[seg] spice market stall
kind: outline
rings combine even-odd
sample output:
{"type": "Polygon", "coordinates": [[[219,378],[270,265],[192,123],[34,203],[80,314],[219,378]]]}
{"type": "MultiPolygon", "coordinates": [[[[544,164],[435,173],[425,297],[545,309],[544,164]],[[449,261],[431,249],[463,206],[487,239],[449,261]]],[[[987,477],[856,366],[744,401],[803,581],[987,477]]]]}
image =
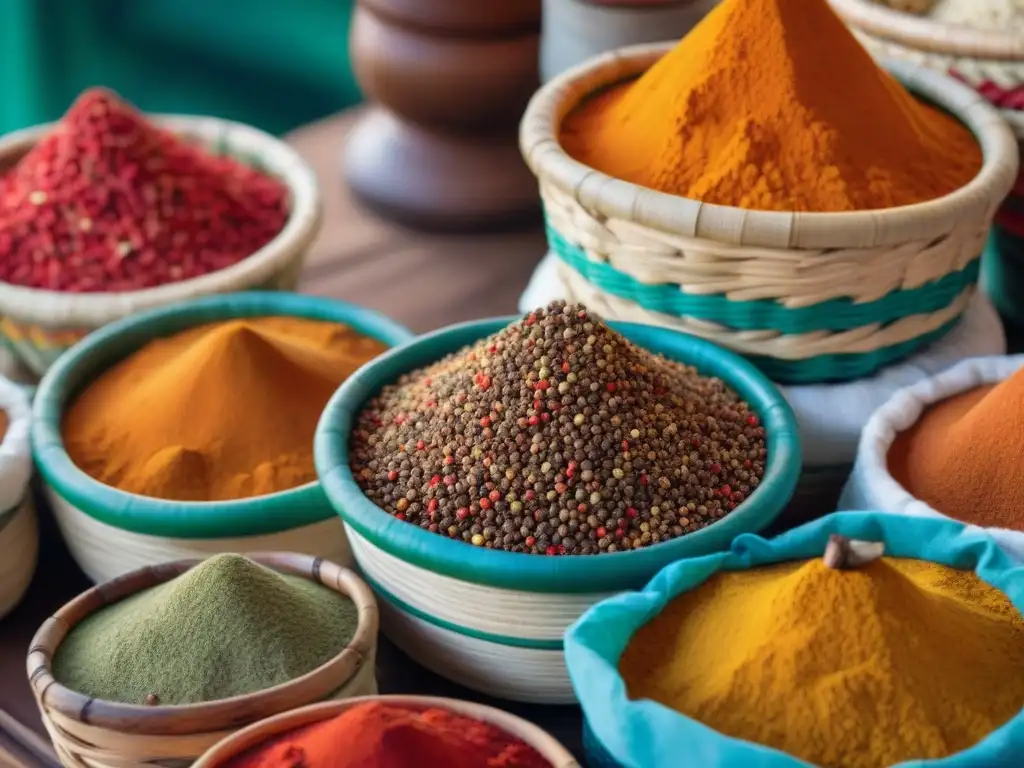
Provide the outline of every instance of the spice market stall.
{"type": "Polygon", "coordinates": [[[219,555],[204,561],[178,561],[141,569],[79,596],[42,625],[31,644],[27,664],[33,691],[61,762],[68,768],[119,768],[167,765],[167,761],[193,761],[225,736],[255,721],[314,702],[377,693],[374,672],[378,619],[374,595],[354,573],[321,559],[284,553],[253,556],[219,555]]]}
{"type": "Polygon", "coordinates": [[[377,358],[348,380],[328,404],[317,430],[314,454],[324,490],[344,521],[356,561],[381,600],[383,632],[418,663],[469,688],[516,701],[565,704],[574,700],[564,669],[562,638],[565,628],[591,604],[621,589],[639,588],[662,566],[685,555],[721,550],[742,532],[761,530],[771,524],[790,500],[800,468],[800,445],[793,414],[775,387],[748,362],[700,339],[649,326],[606,324],[583,308],[561,302],[519,318],[501,318],[453,326],[425,336],[377,358]]]}
{"type": "Polygon", "coordinates": [[[588,763],[599,768],[700,764],[751,768],[874,767],[932,764],[960,768],[1017,764],[1024,744],[1024,571],[1015,567],[989,537],[953,521],[867,513],[842,513],[826,517],[769,541],[750,534],[737,539],[729,552],[680,561],[665,568],[643,591],[621,594],[593,607],[567,632],[565,657],[588,724],[588,763]]]}
{"type": "Polygon", "coordinates": [[[146,565],[228,551],[297,551],[349,565],[351,558],[344,531],[316,479],[311,440],[322,409],[338,385],[365,361],[412,336],[407,330],[380,315],[346,303],[282,292],[254,292],[210,297],[137,314],[97,331],[60,358],[42,379],[34,403],[33,450],[51,507],[76,562],[97,583],[146,565]]]}
{"type": "Polygon", "coordinates": [[[136,312],[206,295],[260,288],[294,288],[306,254],[320,227],[320,195],[313,172],[288,145],[254,128],[210,117],[159,116],[149,119],[105,89],[85,91],[60,122],[13,133],[0,139],[0,251],[0,341],[36,374],[41,376],[57,357],[92,330],[136,312]]]}
{"type": "Polygon", "coordinates": [[[842,509],[869,509],[921,517],[950,517],[985,529],[1015,563],[1024,564],[1024,515],[1021,511],[1020,464],[1024,451],[1024,378],[1022,356],[969,359],[937,376],[901,390],[873,414],[864,429],[854,470],[842,494],[842,509]]]}

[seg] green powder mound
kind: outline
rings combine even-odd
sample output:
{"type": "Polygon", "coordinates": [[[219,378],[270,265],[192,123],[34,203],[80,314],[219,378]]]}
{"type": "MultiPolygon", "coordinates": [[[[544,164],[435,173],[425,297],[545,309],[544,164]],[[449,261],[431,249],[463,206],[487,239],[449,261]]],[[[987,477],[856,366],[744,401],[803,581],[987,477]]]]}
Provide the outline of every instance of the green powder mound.
{"type": "Polygon", "coordinates": [[[335,657],[353,637],[357,624],[357,608],[349,598],[302,577],[281,575],[238,554],[217,555],[171,581],[132,596],[91,615],[74,628],[58,647],[53,663],[55,679],[69,688],[98,699],[143,705],[150,694],[156,696],[160,705],[181,705],[215,700],[255,692],[299,677],[335,657]]]}

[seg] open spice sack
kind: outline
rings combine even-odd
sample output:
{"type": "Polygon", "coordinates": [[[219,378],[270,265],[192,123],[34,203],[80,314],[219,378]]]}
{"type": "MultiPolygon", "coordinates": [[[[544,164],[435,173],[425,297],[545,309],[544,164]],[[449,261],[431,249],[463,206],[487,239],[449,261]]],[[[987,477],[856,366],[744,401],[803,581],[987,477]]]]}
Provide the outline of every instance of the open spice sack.
{"type": "Polygon", "coordinates": [[[877,768],[892,766],[971,768],[1018,765],[1024,739],[1024,575],[988,536],[954,521],[862,512],[833,514],[769,541],[751,533],[738,537],[729,552],[681,560],[665,568],[642,591],[622,593],[594,606],[566,633],[566,663],[586,719],[588,764],[602,768],[667,768],[684,765],[736,768],[877,768]]]}
{"type": "Polygon", "coordinates": [[[870,417],[862,433],[857,459],[840,501],[840,509],[876,509],[886,512],[922,517],[953,518],[984,528],[1016,563],[1024,563],[1024,481],[1019,470],[1024,448],[1024,355],[973,358],[966,360],[938,375],[898,391],[870,417]]]}
{"type": "Polygon", "coordinates": [[[30,583],[35,570],[38,547],[38,533],[33,503],[29,487],[32,471],[32,461],[29,442],[31,411],[27,389],[0,376],[0,618],[6,615],[19,602],[30,583]]]}

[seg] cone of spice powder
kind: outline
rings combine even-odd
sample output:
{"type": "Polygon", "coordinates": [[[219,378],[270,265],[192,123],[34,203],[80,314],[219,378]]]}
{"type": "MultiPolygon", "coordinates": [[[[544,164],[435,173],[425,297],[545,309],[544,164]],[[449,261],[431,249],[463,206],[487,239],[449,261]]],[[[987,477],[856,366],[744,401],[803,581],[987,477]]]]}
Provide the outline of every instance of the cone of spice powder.
{"type": "Polygon", "coordinates": [[[66,687],[93,698],[132,704],[184,705],[223,699],[264,690],[304,675],[335,657],[355,635],[359,612],[350,598],[303,577],[280,574],[237,554],[217,555],[170,581],[134,595],[90,615],[72,629],[56,649],[53,662],[53,678],[66,687]]]}
{"type": "Polygon", "coordinates": [[[342,324],[291,317],[258,317],[210,323],[149,343],[99,376],[72,402],[63,419],[62,434],[71,461],[96,480],[134,494],[183,501],[216,501],[246,498],[284,491],[317,480],[312,455],[313,434],[323,407],[340,384],[363,363],[384,351],[387,346],[342,324]]]}
{"type": "Polygon", "coordinates": [[[925,411],[913,426],[897,435],[889,451],[888,464],[891,474],[911,495],[943,513],[962,521],[979,525],[1024,531],[1024,479],[1019,470],[1024,452],[1024,370],[1019,370],[1000,384],[978,387],[938,402],[925,411]]]}
{"type": "Polygon", "coordinates": [[[256,252],[282,231],[287,220],[287,189],[281,182],[230,157],[217,157],[154,125],[109,90],[95,89],[84,92],[50,133],[41,139],[0,182],[0,281],[26,287],[67,292],[133,291],[193,278],[229,267],[256,252]]]}
{"type": "Polygon", "coordinates": [[[766,457],[765,434],[757,414],[719,379],[701,376],[695,369],[639,348],[580,306],[557,302],[428,367],[405,375],[369,402],[357,417],[350,448],[352,474],[368,498],[390,514],[426,530],[477,546],[531,554],[595,554],[640,548],[696,531],[726,516],[751,493],[763,477],[766,457]]]}

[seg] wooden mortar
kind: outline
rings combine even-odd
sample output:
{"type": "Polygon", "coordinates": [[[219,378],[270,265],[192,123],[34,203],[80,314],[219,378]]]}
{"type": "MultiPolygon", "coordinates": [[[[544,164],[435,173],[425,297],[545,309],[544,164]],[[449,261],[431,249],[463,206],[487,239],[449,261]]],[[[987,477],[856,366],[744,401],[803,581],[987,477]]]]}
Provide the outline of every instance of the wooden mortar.
{"type": "Polygon", "coordinates": [[[533,220],[540,210],[537,183],[522,161],[517,142],[518,123],[526,104],[538,85],[540,0],[507,0],[499,3],[476,0],[358,0],[351,28],[351,56],[358,83],[375,104],[350,133],[344,159],[344,177],[356,197],[375,212],[408,225],[435,230],[466,231],[503,228],[533,220]]]}

